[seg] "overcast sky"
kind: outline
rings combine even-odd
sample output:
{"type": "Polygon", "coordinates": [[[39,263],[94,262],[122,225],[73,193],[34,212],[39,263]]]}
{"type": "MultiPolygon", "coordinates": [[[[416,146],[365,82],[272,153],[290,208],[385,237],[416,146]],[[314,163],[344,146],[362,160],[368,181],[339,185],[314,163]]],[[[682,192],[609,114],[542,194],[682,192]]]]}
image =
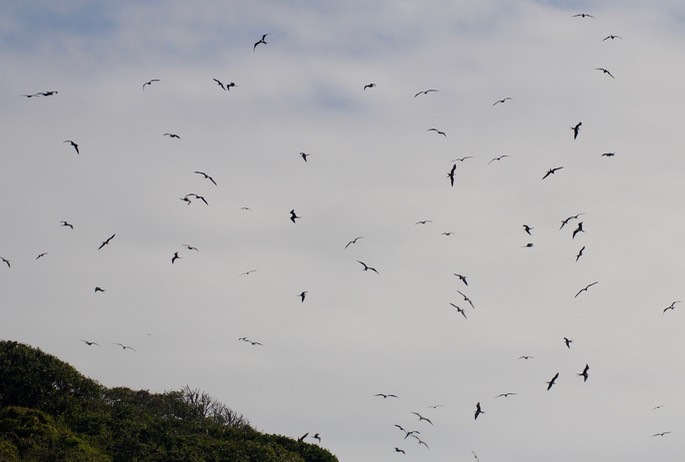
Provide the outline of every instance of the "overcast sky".
{"type": "Polygon", "coordinates": [[[0,0],[0,132],[2,136],[0,255],[12,265],[0,264],[1,338],[22,341],[53,354],[104,385],[163,392],[188,386],[205,391],[247,417],[258,430],[291,436],[320,433],[323,445],[344,461],[446,460],[515,461],[675,461],[685,453],[684,303],[663,310],[684,296],[685,231],[683,134],[685,5],[677,1],[346,1],[38,1],[0,0]],[[428,449],[395,427],[421,431],[428,449]],[[237,84],[224,91],[213,79],[237,84]],[[486,413],[473,419],[477,401],[486,413]],[[453,188],[447,175],[456,163],[453,188]],[[589,364],[589,379],[577,376],[589,364]],[[560,373],[550,391],[545,384],[560,373]],[[266,44],[253,45],[267,32],[266,44]]]}

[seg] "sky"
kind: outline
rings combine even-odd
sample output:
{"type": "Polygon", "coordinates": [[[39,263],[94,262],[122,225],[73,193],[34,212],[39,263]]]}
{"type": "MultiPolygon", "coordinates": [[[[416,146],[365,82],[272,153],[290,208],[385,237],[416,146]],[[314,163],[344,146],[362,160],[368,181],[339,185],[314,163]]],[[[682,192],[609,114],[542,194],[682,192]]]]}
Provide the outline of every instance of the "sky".
{"type": "Polygon", "coordinates": [[[308,432],[342,461],[501,461],[671,461],[683,459],[685,304],[672,303],[684,298],[685,217],[682,204],[682,122],[685,28],[685,5],[676,1],[345,1],[30,1],[0,0],[0,132],[3,142],[0,173],[0,255],[11,263],[0,262],[1,338],[27,343],[62,359],[104,385],[163,392],[187,386],[205,391],[248,419],[258,430],[297,438],[308,432]],[[398,426],[421,434],[406,439],[398,426]],[[213,79],[236,85],[224,91],[213,79]],[[477,402],[485,413],[474,420],[477,402]],[[578,376],[588,364],[588,380],[578,376]],[[453,187],[447,176],[455,165],[453,187]]]}

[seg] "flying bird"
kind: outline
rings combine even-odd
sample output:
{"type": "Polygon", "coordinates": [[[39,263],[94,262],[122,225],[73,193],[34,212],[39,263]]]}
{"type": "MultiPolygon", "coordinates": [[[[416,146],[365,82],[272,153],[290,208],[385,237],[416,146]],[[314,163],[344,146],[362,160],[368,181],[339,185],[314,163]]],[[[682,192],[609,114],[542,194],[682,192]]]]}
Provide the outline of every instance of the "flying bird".
{"type": "Polygon", "coordinates": [[[579,133],[580,127],[582,124],[582,122],[578,122],[576,125],[571,127],[571,129],[573,132],[574,133],[573,137],[574,141],[577,137],[579,133]]]}
{"type": "Polygon", "coordinates": [[[240,276],[248,275],[252,273],[258,271],[255,269],[251,269],[253,270],[249,270],[244,272],[239,275],[240,276]]]}
{"type": "Polygon", "coordinates": [[[48,91],[44,92],[39,92],[38,94],[45,97],[51,96],[59,93],[57,92],[59,91],[48,91]]]}
{"type": "Polygon", "coordinates": [[[445,136],[443,137],[447,138],[446,133],[443,131],[441,131],[436,128],[430,128],[426,130],[435,132],[440,135],[445,136]]]}
{"type": "Polygon", "coordinates": [[[263,44],[265,45],[267,44],[266,39],[266,37],[270,35],[270,33],[265,33],[267,34],[263,34],[261,39],[254,44],[253,49],[253,53],[256,49],[256,48],[259,44],[263,44]]]}
{"type": "Polygon", "coordinates": [[[585,246],[583,246],[580,250],[576,256],[576,257],[575,261],[577,262],[581,256],[582,256],[585,249],[585,246]]]}
{"type": "Polygon", "coordinates": [[[431,420],[423,416],[416,412],[412,412],[410,413],[417,415],[419,419],[419,421],[427,421],[429,424],[433,425],[433,424],[431,420]]]}
{"type": "Polygon", "coordinates": [[[37,260],[47,255],[48,253],[46,252],[42,252],[44,253],[41,253],[37,256],[35,260],[37,260]]]}
{"type": "Polygon", "coordinates": [[[382,399],[393,398],[398,398],[398,396],[394,394],[390,394],[378,393],[373,396],[376,396],[384,398],[382,399]]]}
{"type": "Polygon", "coordinates": [[[424,225],[428,223],[432,223],[432,220],[428,219],[424,220],[421,220],[416,222],[415,225],[424,225]]]}
{"type": "Polygon", "coordinates": [[[524,231],[529,235],[531,235],[531,233],[530,231],[534,229],[534,228],[526,224],[523,224],[524,231]]]}
{"type": "Polygon", "coordinates": [[[188,244],[184,244],[182,245],[188,249],[186,250],[189,250],[199,252],[199,249],[196,247],[192,246],[188,244]]]}
{"type": "Polygon", "coordinates": [[[194,171],[195,175],[196,174],[202,175],[205,179],[209,179],[216,187],[217,185],[217,184],[213,178],[209,175],[206,173],[202,171],[194,171]]]}
{"type": "Polygon", "coordinates": [[[559,375],[558,371],[549,382],[545,382],[548,384],[547,389],[547,391],[549,391],[555,383],[559,375]]]}
{"type": "Polygon", "coordinates": [[[66,140],[62,142],[65,143],[70,143],[71,145],[75,150],[77,154],[80,154],[78,144],[76,143],[72,140],[66,140]]]}
{"type": "Polygon", "coordinates": [[[162,135],[164,136],[168,136],[173,139],[173,138],[178,139],[180,140],[180,136],[174,133],[167,132],[162,135]]]}
{"type": "Polygon", "coordinates": [[[172,264],[176,261],[175,260],[182,258],[178,255],[178,252],[174,252],[174,255],[172,257],[171,262],[172,264]]]}
{"type": "Polygon", "coordinates": [[[107,290],[105,289],[104,289],[98,286],[97,285],[94,289],[94,293],[99,293],[97,292],[103,293],[107,290]]]}
{"type": "Polygon", "coordinates": [[[456,162],[452,167],[450,171],[447,175],[447,176],[450,180],[450,183],[452,187],[454,186],[455,176],[456,166],[456,162]]]}
{"type": "Polygon", "coordinates": [[[573,232],[572,234],[572,238],[575,238],[576,234],[580,232],[584,232],[583,226],[583,222],[579,222],[576,228],[573,232]]]}
{"type": "Polygon", "coordinates": [[[436,89],[428,89],[426,90],[420,91],[415,94],[414,97],[415,98],[421,94],[426,95],[431,92],[438,92],[438,90],[436,89]]]}
{"type": "Polygon", "coordinates": [[[509,100],[514,99],[510,97],[506,97],[502,99],[500,99],[498,100],[493,103],[493,106],[504,103],[509,100]]]}
{"type": "Polygon", "coordinates": [[[364,268],[363,271],[367,271],[370,270],[376,273],[377,274],[379,274],[377,270],[374,268],[361,261],[357,260],[358,263],[362,264],[364,268]]]}
{"type": "Polygon", "coordinates": [[[499,161],[503,159],[504,158],[509,157],[511,156],[504,154],[506,155],[501,155],[490,160],[488,163],[489,164],[495,161],[499,161]]]}
{"type": "Polygon", "coordinates": [[[586,18],[586,17],[590,18],[594,18],[595,17],[591,15],[586,13],[579,13],[572,16],[573,17],[577,17],[586,18]]]}
{"type": "Polygon", "coordinates": [[[1,260],[6,264],[8,268],[11,268],[11,264],[10,260],[7,259],[3,257],[0,257],[0,261],[1,260]]]}
{"type": "Polygon", "coordinates": [[[672,432],[668,431],[663,432],[657,433],[656,433],[651,436],[653,437],[658,436],[662,436],[662,437],[666,435],[666,434],[670,434],[672,432]]]}
{"type": "Polygon", "coordinates": [[[300,152],[299,154],[305,162],[307,162],[307,158],[312,154],[310,154],[304,152],[300,152]]]}
{"type": "Polygon", "coordinates": [[[88,346],[100,346],[100,344],[96,342],[82,339],[79,340],[83,342],[88,346]]]}
{"type": "Polygon", "coordinates": [[[547,172],[543,177],[542,180],[546,179],[549,176],[553,174],[557,171],[564,168],[565,167],[562,166],[558,167],[550,168],[547,172]]]}
{"type": "Polygon", "coordinates": [[[502,393],[494,397],[496,398],[503,397],[507,398],[508,396],[517,395],[517,393],[513,392],[509,392],[505,393],[502,393]]]}
{"type": "Polygon", "coordinates": [[[458,290],[456,291],[463,297],[464,301],[468,302],[473,309],[475,309],[475,307],[470,298],[460,291],[458,290]]]}
{"type": "Polygon", "coordinates": [[[467,317],[465,313],[464,309],[461,308],[453,303],[450,302],[450,305],[454,307],[466,320],[467,318],[467,317]]]}
{"type": "Polygon", "coordinates": [[[403,450],[397,447],[396,448],[395,446],[394,451],[400,453],[405,454],[407,453],[403,450]]]}
{"type": "Polygon", "coordinates": [[[606,153],[602,153],[600,157],[613,157],[615,156],[615,152],[604,152],[606,153]]]}
{"type": "Polygon", "coordinates": [[[137,350],[127,345],[125,345],[121,343],[114,342],[113,344],[121,346],[123,350],[129,349],[133,351],[137,351],[137,350]]]}
{"type": "Polygon", "coordinates": [[[575,298],[577,298],[583,291],[587,291],[589,288],[590,287],[598,283],[598,281],[594,281],[578,291],[574,297],[575,298]]]}
{"type": "Polygon", "coordinates": [[[302,443],[306,437],[307,437],[309,433],[307,431],[306,433],[297,439],[298,443],[302,443]]]}
{"type": "Polygon", "coordinates": [[[577,374],[578,376],[582,376],[584,382],[587,381],[588,377],[589,377],[588,373],[589,369],[589,365],[587,364],[586,364],[582,372],[577,374]]]}
{"type": "Polygon", "coordinates": [[[457,158],[450,161],[451,162],[462,162],[468,159],[473,158],[473,156],[466,156],[458,158],[457,158]]]}
{"type": "Polygon", "coordinates": [[[188,199],[189,197],[193,197],[202,201],[208,206],[208,203],[204,196],[199,195],[195,193],[190,193],[185,196],[185,197],[186,198],[181,200],[187,200],[189,205],[190,203],[190,201],[186,199],[188,199]]]}
{"type": "Polygon", "coordinates": [[[368,83],[370,84],[366,84],[363,88],[363,90],[370,89],[368,88],[373,88],[377,85],[374,83],[368,83]]]}
{"type": "Polygon", "coordinates": [[[477,402],[476,407],[476,409],[474,415],[474,420],[476,420],[480,414],[481,414],[485,413],[481,408],[480,402],[477,402]]]}
{"type": "Polygon", "coordinates": [[[527,248],[531,248],[535,245],[531,242],[528,243],[521,247],[527,248]]]}
{"type": "Polygon", "coordinates": [[[303,303],[305,299],[306,295],[309,292],[307,291],[303,291],[297,295],[301,298],[301,302],[303,303]]]}
{"type": "Polygon", "coordinates": [[[224,83],[219,80],[215,78],[213,78],[213,82],[214,80],[218,85],[221,88],[225,91],[226,91],[226,87],[225,87],[224,83]]]}
{"type": "Polygon", "coordinates": [[[680,303],[680,301],[678,299],[677,301],[673,301],[670,305],[663,310],[663,314],[665,314],[667,310],[674,310],[675,306],[676,303],[680,303]]]}
{"type": "Polygon", "coordinates": [[[109,244],[111,240],[115,237],[115,234],[112,235],[104,241],[101,244],[98,248],[98,250],[102,249],[104,246],[109,244]]]}
{"type": "Polygon", "coordinates": [[[290,212],[290,220],[294,223],[296,223],[296,219],[300,219],[301,217],[296,215],[295,211],[293,208],[290,212]]]}
{"type": "Polygon", "coordinates": [[[561,227],[559,229],[561,230],[569,221],[574,219],[578,219],[580,215],[584,214],[582,213],[578,213],[578,214],[568,217],[562,221],[561,227]]]}
{"type": "Polygon", "coordinates": [[[453,275],[459,278],[464,284],[468,286],[468,282],[467,281],[466,276],[457,273],[453,273],[453,275]]]}
{"type": "Polygon", "coordinates": [[[161,80],[159,79],[152,79],[147,82],[144,83],[142,87],[144,92],[145,86],[150,85],[155,82],[159,82],[161,80]]]}
{"type": "Polygon", "coordinates": [[[355,244],[356,244],[359,239],[363,238],[363,236],[357,236],[352,240],[347,243],[345,247],[346,250],[350,245],[355,244]]]}
{"type": "Polygon", "coordinates": [[[321,441],[320,435],[319,433],[315,433],[312,437],[312,438],[317,440],[319,444],[321,441]]]}
{"type": "Polygon", "coordinates": [[[534,357],[529,355],[523,355],[518,358],[519,359],[523,359],[525,360],[534,359],[534,357]]]}
{"type": "Polygon", "coordinates": [[[566,337],[563,337],[564,342],[568,349],[570,349],[570,344],[573,343],[573,339],[570,339],[566,337]]]}
{"type": "Polygon", "coordinates": [[[610,71],[605,68],[595,68],[595,70],[597,70],[601,71],[605,74],[609,75],[612,78],[614,78],[610,71]]]}
{"type": "Polygon", "coordinates": [[[64,220],[60,222],[60,225],[63,227],[68,227],[73,230],[74,228],[72,224],[64,220]]]}
{"type": "Polygon", "coordinates": [[[623,38],[617,35],[612,35],[614,34],[610,35],[609,35],[602,39],[602,41],[605,41],[610,39],[612,40],[617,39],[621,39],[623,38]]]}

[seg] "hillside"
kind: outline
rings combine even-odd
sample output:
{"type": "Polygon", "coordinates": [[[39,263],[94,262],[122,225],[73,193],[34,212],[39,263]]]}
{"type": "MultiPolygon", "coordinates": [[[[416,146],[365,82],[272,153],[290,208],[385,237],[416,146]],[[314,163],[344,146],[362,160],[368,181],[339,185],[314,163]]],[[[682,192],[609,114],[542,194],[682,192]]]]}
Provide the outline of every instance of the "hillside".
{"type": "Polygon", "coordinates": [[[264,434],[252,428],[246,419],[206,394],[189,388],[158,394],[120,387],[108,388],[84,376],[68,364],[35,348],[15,342],[0,341],[0,461],[81,462],[193,462],[197,461],[228,462],[336,462],[337,458],[317,445],[300,442],[284,436],[264,434]]]}

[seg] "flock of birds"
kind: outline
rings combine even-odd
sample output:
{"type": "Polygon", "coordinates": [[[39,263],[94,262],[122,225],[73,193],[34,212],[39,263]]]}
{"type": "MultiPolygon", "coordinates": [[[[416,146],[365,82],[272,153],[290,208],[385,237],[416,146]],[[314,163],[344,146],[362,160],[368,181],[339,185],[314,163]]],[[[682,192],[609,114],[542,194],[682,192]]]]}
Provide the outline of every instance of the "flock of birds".
{"type": "MultiPolygon", "coordinates": [[[[410,430],[408,425],[395,423],[394,427],[400,430],[397,443],[392,450],[398,454],[406,454],[408,448],[402,444],[410,439],[420,446],[430,449],[428,442],[422,439],[421,430],[415,428],[410,430]]],[[[575,226],[570,233],[570,237],[574,242],[579,235],[585,232],[584,223],[580,218],[585,214],[581,212],[568,216],[561,221],[560,231],[573,222],[575,226]]],[[[474,311],[476,307],[470,297],[464,292],[457,290],[462,299],[463,303],[448,302],[464,320],[468,320],[470,315],[466,311],[474,311]]],[[[451,167],[446,174],[450,187],[454,188],[457,182],[458,165],[474,157],[464,156],[452,161],[451,167]]],[[[188,206],[197,201],[208,207],[209,201],[202,195],[191,191],[179,199],[188,206]]],[[[476,421],[485,417],[488,403],[483,400],[474,402],[473,418],[476,421]]],[[[539,386],[550,392],[560,378],[560,371],[555,371],[549,375],[550,379],[539,386]]],[[[584,383],[590,379],[590,365],[586,362],[575,375],[584,383]]],[[[58,91],[53,90],[20,95],[25,98],[52,97],[57,95],[58,91]]],[[[431,418],[417,411],[410,411],[417,418],[416,425],[433,425],[431,418]]],[[[216,78],[211,78],[222,91],[230,91],[237,86],[235,82],[225,82],[216,78]]],[[[360,270],[380,276],[378,269],[362,260],[355,260],[360,266],[360,270]]],[[[554,181],[548,179],[561,171],[565,166],[552,166],[542,175],[541,180],[554,181]]],[[[213,176],[209,173],[202,170],[196,170],[192,173],[199,176],[214,186],[218,186],[213,176]]],[[[288,214],[284,213],[284,220],[288,219],[296,226],[301,218],[293,207],[288,214]]],[[[169,260],[172,265],[183,259],[182,250],[170,250],[169,260]]],[[[95,248],[100,251],[114,242],[117,233],[112,233],[95,248]]],[[[590,290],[600,282],[596,280],[582,287],[574,294],[575,299],[590,290]]],[[[570,126],[573,141],[578,139],[581,134],[582,121],[570,126]]],[[[440,92],[438,88],[429,88],[415,93],[412,98],[423,97],[440,92]]],[[[268,45],[267,38],[270,34],[266,33],[254,43],[251,51],[256,52],[258,47],[268,45]]],[[[468,276],[460,273],[453,273],[465,290],[469,289],[468,276]]],[[[522,227],[527,239],[532,239],[535,227],[525,222],[522,227]]],[[[62,142],[69,145],[77,155],[83,154],[75,140],[67,139],[62,142]]],[[[264,347],[261,342],[242,336],[237,340],[253,346],[264,347]]],[[[493,107],[514,101],[514,97],[507,96],[496,100],[492,103],[493,107]]],[[[309,437],[309,431],[297,439],[301,442],[310,437],[320,443],[322,437],[318,432],[309,437]]],[[[161,79],[155,78],[145,81],[142,85],[142,90],[161,83],[161,79]]],[[[398,399],[398,395],[391,393],[378,393],[373,396],[383,399],[398,399]]],[[[360,235],[353,238],[344,245],[345,251],[365,237],[360,235]]],[[[496,395],[493,399],[515,397],[520,393],[510,391],[496,395]]],[[[360,86],[362,91],[373,91],[378,85],[373,81],[360,86]]],[[[448,134],[443,130],[431,126],[427,131],[446,138],[448,134]]],[[[135,347],[119,342],[111,342],[123,350],[138,351],[135,347]]],[[[584,254],[586,245],[580,245],[574,257],[576,263],[584,254]]],[[[504,160],[511,156],[503,154],[491,158],[487,165],[504,160]]],[[[90,339],[78,339],[88,347],[101,346],[101,344],[90,339]]],[[[305,303],[309,290],[304,290],[296,294],[301,303],[305,303]]],[[[190,244],[182,244],[183,249],[188,252],[199,252],[198,248],[190,244]]],[[[676,300],[662,310],[662,315],[675,308],[680,301],[676,300]]],[[[58,225],[73,230],[75,225],[67,220],[62,220],[58,225]]],[[[181,141],[180,134],[165,132],[162,136],[181,141]]],[[[574,340],[568,337],[563,337],[563,345],[570,350],[574,340]]],[[[605,67],[594,68],[613,79],[616,77],[605,67]]],[[[594,16],[584,13],[578,13],[573,18],[594,19],[594,16]]],[[[606,36],[602,41],[623,39],[618,35],[611,34],[606,36]]],[[[311,154],[299,151],[299,155],[306,164],[311,154]]],[[[1,261],[10,269],[12,260],[2,255],[1,261]]],[[[433,223],[430,219],[418,220],[415,225],[419,226],[433,223]]],[[[662,431],[652,434],[653,437],[664,437],[672,432],[662,431]]],[[[524,361],[535,359],[533,355],[522,355],[517,358],[524,361]]],[[[95,286],[94,293],[105,294],[106,288],[95,286]]],[[[609,158],[615,156],[615,152],[604,152],[600,156],[609,158]]],[[[34,259],[38,260],[47,256],[49,252],[40,252],[34,259]]],[[[529,240],[522,247],[527,248],[534,248],[534,242],[529,240]]],[[[252,269],[238,275],[245,276],[254,273],[257,269],[252,269]]],[[[442,404],[427,406],[433,410],[445,406],[442,404]]],[[[450,236],[453,232],[445,231],[443,235],[450,236]]],[[[473,451],[473,457],[478,460],[477,454],[473,451]]],[[[246,211],[250,211],[250,207],[242,207],[246,211]]]]}

